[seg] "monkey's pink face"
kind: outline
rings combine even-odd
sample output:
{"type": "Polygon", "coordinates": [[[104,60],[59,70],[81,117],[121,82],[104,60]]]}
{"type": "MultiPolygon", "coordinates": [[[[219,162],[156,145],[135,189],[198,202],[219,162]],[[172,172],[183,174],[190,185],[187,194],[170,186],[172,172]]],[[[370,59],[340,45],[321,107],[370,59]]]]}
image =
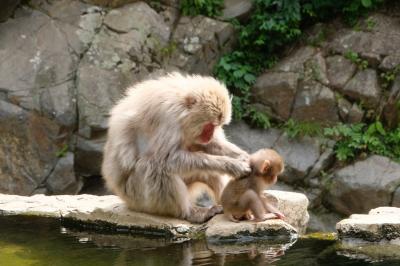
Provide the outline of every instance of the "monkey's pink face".
{"type": "Polygon", "coordinates": [[[215,128],[215,126],[213,123],[209,122],[204,125],[201,133],[199,137],[199,139],[202,144],[206,144],[210,142],[213,137],[214,132],[215,128]]]}

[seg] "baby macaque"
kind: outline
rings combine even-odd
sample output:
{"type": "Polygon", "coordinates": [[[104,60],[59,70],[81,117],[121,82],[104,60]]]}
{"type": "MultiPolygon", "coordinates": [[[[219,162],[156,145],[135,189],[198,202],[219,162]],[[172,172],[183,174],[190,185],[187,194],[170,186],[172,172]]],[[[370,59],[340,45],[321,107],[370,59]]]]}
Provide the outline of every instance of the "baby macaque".
{"type": "Polygon", "coordinates": [[[239,179],[231,180],[222,193],[221,202],[226,216],[232,221],[237,222],[243,219],[254,220],[258,222],[268,219],[278,218],[283,219],[285,216],[278,209],[268,202],[262,192],[269,186],[275,184],[277,180],[277,176],[283,172],[284,168],[283,160],[278,153],[271,149],[262,149],[250,155],[250,164],[252,168],[252,172],[246,177],[239,179]]]}

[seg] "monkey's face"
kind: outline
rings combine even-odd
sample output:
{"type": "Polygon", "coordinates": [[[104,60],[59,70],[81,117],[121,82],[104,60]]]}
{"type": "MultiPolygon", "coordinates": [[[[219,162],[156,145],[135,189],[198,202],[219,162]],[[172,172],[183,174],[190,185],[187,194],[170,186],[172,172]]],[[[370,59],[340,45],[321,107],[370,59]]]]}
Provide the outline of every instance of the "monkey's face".
{"type": "Polygon", "coordinates": [[[266,182],[271,185],[276,183],[279,175],[284,171],[284,166],[282,157],[278,153],[271,149],[262,149],[251,155],[251,165],[256,169],[257,175],[261,177],[266,182]]]}

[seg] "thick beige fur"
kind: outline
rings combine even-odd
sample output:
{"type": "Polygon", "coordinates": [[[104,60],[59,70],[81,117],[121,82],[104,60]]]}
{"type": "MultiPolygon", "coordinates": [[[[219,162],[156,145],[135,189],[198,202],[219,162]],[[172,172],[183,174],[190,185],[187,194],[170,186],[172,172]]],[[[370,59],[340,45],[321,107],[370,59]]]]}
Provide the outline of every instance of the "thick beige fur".
{"type": "Polygon", "coordinates": [[[250,171],[247,153],[226,140],[221,125],[230,123],[231,117],[231,104],[228,92],[225,86],[213,78],[194,75],[188,76],[177,73],[173,73],[166,76],[136,84],[127,90],[126,94],[111,111],[107,141],[105,146],[102,173],[108,187],[123,199],[131,209],[144,212],[172,216],[186,219],[195,222],[202,222],[214,214],[205,215],[206,210],[197,209],[190,204],[187,188],[184,182],[185,178],[193,180],[197,177],[212,178],[214,183],[218,183],[219,176],[223,173],[236,177],[242,176],[250,171]],[[200,143],[198,139],[203,129],[203,124],[210,122],[216,125],[214,135],[208,143],[200,143]],[[193,146],[199,147],[192,151],[193,146]]]}

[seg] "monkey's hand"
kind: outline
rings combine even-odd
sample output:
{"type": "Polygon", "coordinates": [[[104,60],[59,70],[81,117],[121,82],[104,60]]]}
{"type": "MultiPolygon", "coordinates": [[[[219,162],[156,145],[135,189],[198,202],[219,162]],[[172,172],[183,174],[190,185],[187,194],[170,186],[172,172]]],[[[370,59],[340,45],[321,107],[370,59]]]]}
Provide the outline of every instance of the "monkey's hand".
{"type": "Polygon", "coordinates": [[[226,168],[226,172],[232,176],[236,178],[241,178],[239,177],[247,176],[251,171],[250,165],[248,160],[241,160],[228,157],[224,157],[227,158],[225,164],[226,168]]]}

